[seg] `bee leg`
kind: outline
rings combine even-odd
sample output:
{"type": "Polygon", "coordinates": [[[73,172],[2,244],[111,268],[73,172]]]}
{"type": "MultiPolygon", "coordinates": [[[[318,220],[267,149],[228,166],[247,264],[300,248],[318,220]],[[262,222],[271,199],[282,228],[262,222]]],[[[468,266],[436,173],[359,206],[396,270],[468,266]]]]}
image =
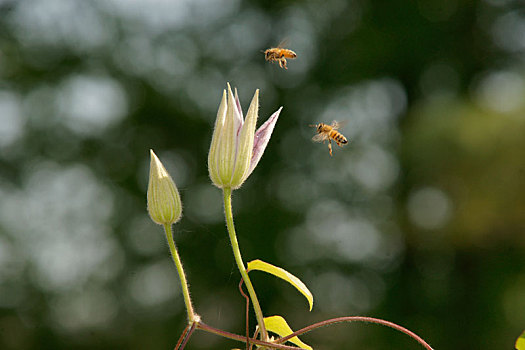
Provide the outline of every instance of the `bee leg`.
{"type": "Polygon", "coordinates": [[[332,153],[332,151],[331,140],[330,139],[328,145],[330,156],[334,155],[332,153]]]}
{"type": "Polygon", "coordinates": [[[280,58],[279,60],[279,64],[281,68],[287,69],[286,63],[286,59],[284,58],[280,58]]]}

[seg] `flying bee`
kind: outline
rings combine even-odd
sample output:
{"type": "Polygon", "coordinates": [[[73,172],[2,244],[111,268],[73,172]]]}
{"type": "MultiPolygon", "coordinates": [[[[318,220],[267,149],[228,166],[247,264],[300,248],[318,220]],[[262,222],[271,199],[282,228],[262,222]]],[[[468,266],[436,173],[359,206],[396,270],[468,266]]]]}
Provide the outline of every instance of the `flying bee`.
{"type": "Polygon", "coordinates": [[[281,68],[287,69],[287,63],[286,59],[294,59],[298,56],[295,52],[289,49],[283,48],[285,45],[285,41],[282,41],[278,46],[274,48],[270,48],[264,51],[265,57],[266,60],[272,62],[278,62],[281,68]]]}
{"type": "Polygon", "coordinates": [[[331,141],[333,140],[337,145],[341,147],[349,142],[347,138],[337,130],[342,126],[342,123],[336,122],[338,121],[333,121],[330,125],[323,123],[316,124],[314,125],[310,125],[311,127],[315,127],[318,134],[311,139],[315,142],[323,142],[328,140],[328,145],[330,156],[332,156],[332,150],[331,141]]]}

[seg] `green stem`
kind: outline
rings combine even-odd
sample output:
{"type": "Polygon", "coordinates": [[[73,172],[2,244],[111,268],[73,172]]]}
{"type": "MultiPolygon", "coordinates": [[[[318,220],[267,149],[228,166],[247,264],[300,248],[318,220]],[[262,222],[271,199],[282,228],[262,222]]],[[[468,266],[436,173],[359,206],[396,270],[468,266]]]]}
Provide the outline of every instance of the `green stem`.
{"type": "Polygon", "coordinates": [[[254,289],[243,262],[240,250],[235,231],[232,212],[231,199],[232,192],[231,188],[223,188],[224,199],[225,217],[233,252],[237,265],[245,284],[251,299],[261,335],[263,341],[268,340],[268,335],[264,324],[264,320],[262,311],[254,289]]]}
{"type": "Polygon", "coordinates": [[[200,321],[200,318],[194,311],[191,300],[185,274],[182,265],[178,252],[176,248],[172,233],[171,224],[165,224],[164,228],[172,257],[178,271],[185,303],[188,316],[188,323],[192,324],[200,321]]]}

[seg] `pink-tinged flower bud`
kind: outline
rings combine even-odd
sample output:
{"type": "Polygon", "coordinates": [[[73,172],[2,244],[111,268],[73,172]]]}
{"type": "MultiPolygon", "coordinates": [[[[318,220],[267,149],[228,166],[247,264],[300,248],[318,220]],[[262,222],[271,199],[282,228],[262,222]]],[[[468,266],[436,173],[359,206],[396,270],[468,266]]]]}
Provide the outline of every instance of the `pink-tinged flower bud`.
{"type": "Polygon", "coordinates": [[[180,219],[182,212],[182,206],[179,194],[176,185],[161,162],[152,150],[150,150],[151,161],[150,162],[150,172],[147,196],[148,212],[151,218],[155,223],[163,225],[169,225],[175,223],[180,219]]]}
{"type": "Polygon", "coordinates": [[[208,158],[208,166],[210,177],[214,185],[220,188],[229,188],[236,189],[240,187],[251,173],[261,158],[276,123],[282,107],[267,120],[259,130],[255,131],[258,116],[259,102],[259,89],[255,93],[246,116],[246,120],[244,120],[237,93],[233,94],[229,83],[228,90],[224,90],[222,99],[219,107],[208,158]]]}

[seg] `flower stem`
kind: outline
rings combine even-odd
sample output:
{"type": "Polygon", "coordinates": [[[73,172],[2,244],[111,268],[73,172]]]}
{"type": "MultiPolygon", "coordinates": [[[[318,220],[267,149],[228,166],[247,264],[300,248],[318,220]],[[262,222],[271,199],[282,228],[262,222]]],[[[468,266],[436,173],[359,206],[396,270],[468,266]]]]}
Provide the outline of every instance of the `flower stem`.
{"type": "Polygon", "coordinates": [[[185,274],[182,265],[178,252],[176,248],[172,233],[171,224],[164,224],[164,228],[172,257],[178,271],[179,275],[186,308],[188,316],[188,320],[189,324],[198,323],[200,320],[200,318],[194,311],[191,300],[185,274]]]}
{"type": "Polygon", "coordinates": [[[231,199],[232,192],[231,188],[225,187],[227,188],[223,188],[224,201],[225,215],[227,227],[234,255],[237,265],[245,284],[253,304],[254,310],[258,324],[262,339],[264,341],[268,340],[268,334],[265,327],[262,311],[254,289],[243,262],[240,250],[235,231],[232,212],[231,199]]]}

